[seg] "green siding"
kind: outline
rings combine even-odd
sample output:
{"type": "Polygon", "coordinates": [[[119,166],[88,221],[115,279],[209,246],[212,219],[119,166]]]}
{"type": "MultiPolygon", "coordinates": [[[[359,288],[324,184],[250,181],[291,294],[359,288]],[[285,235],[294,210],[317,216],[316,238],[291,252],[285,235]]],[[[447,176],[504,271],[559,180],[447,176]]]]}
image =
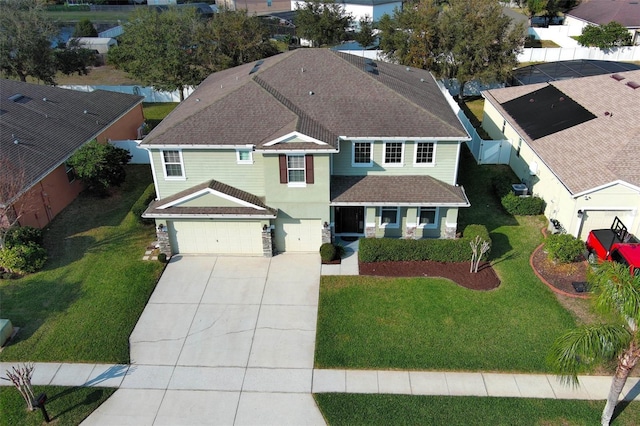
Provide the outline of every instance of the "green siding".
{"type": "Polygon", "coordinates": [[[384,166],[383,161],[384,141],[374,141],[373,146],[373,165],[369,167],[352,167],[352,141],[340,141],[340,152],[334,155],[333,162],[333,175],[428,175],[449,184],[455,184],[455,175],[458,153],[459,142],[453,141],[440,141],[435,144],[435,166],[414,166],[414,156],[415,142],[411,141],[404,142],[404,159],[403,166],[384,166]]]}
{"type": "Polygon", "coordinates": [[[165,180],[160,151],[152,151],[153,165],[157,183],[158,197],[164,198],[212,179],[218,180],[232,186],[258,196],[264,196],[263,167],[262,155],[253,152],[254,164],[237,164],[236,150],[182,150],[186,180],[165,180]]]}

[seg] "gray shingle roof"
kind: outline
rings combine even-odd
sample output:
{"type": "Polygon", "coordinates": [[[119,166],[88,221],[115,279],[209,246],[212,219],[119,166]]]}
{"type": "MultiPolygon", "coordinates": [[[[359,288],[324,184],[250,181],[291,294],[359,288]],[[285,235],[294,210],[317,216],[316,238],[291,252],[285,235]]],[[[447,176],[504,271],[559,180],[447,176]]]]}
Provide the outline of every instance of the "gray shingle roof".
{"type": "MultiPolygon", "coordinates": [[[[143,141],[143,145],[239,145],[252,144],[259,147],[265,143],[297,130],[337,148],[337,137],[417,137],[468,138],[467,134],[445,99],[432,76],[427,71],[380,62],[375,64],[376,74],[367,72],[364,58],[323,49],[300,49],[265,59],[256,73],[249,74],[255,63],[247,64],[213,74],[206,79],[191,96],[180,105],[143,141]]],[[[309,144],[310,149],[326,149],[326,146],[309,144]]]]}
{"type": "Polygon", "coordinates": [[[278,210],[265,205],[259,197],[247,192],[215,180],[210,180],[160,200],[156,200],[152,202],[144,213],[143,217],[197,216],[203,215],[208,216],[249,217],[253,216],[260,217],[276,217],[278,210]],[[162,209],[158,208],[197,193],[205,189],[210,189],[249,203],[262,208],[244,207],[240,205],[237,207],[202,207],[172,206],[162,209]]]}
{"type": "Polygon", "coordinates": [[[546,83],[490,90],[484,93],[486,100],[494,105],[573,195],[619,180],[621,180],[640,187],[640,169],[637,165],[637,154],[640,148],[640,88],[634,90],[625,83],[632,81],[640,84],[640,70],[617,73],[625,79],[618,81],[609,74],[558,81],[550,83],[596,116],[596,118],[553,134],[538,139],[532,140],[515,120],[507,114],[501,104],[545,87],[546,83]]]}
{"type": "Polygon", "coordinates": [[[603,25],[613,21],[617,22],[628,28],[640,28],[640,5],[637,0],[618,0],[614,1],[608,0],[582,0],[577,6],[568,12],[566,14],[594,24],[603,25]]]}
{"type": "Polygon", "coordinates": [[[430,176],[391,176],[370,175],[366,176],[331,176],[331,204],[336,205],[346,204],[359,205],[381,205],[385,204],[402,205],[425,205],[432,206],[436,205],[457,206],[469,206],[470,204],[462,187],[449,185],[430,176]]]}
{"type": "Polygon", "coordinates": [[[0,83],[0,157],[8,159],[10,163],[25,170],[27,184],[24,190],[28,189],[61,164],[81,146],[91,140],[142,101],[143,97],[106,91],[82,92],[66,89],[2,79],[0,83]],[[19,93],[24,96],[16,101],[8,99],[19,93]]]}

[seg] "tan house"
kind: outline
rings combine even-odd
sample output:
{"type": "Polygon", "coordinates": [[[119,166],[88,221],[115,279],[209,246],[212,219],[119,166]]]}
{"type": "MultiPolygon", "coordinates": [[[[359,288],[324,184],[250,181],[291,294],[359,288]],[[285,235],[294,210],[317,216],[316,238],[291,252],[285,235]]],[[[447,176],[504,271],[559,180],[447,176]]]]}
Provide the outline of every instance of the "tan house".
{"type": "Polygon", "coordinates": [[[72,169],[66,165],[66,161],[76,150],[89,141],[96,139],[105,144],[108,140],[135,139],[144,120],[142,108],[143,97],[106,91],[83,92],[10,80],[0,80],[0,164],[9,164],[12,171],[0,170],[4,188],[8,179],[19,179],[20,188],[15,191],[0,191],[1,195],[10,199],[0,199],[0,206],[11,206],[6,217],[0,217],[0,225],[14,222],[17,216],[19,225],[43,228],[61,211],[76,198],[83,188],[81,182],[76,179],[72,169]]]}
{"type": "Polygon", "coordinates": [[[526,184],[530,192],[543,198],[546,203],[545,216],[558,220],[567,232],[584,240],[590,229],[608,228],[617,215],[633,234],[640,234],[640,168],[637,163],[640,139],[640,71],[625,72],[485,91],[483,127],[493,139],[508,139],[511,143],[510,166],[521,181],[526,184]]]}

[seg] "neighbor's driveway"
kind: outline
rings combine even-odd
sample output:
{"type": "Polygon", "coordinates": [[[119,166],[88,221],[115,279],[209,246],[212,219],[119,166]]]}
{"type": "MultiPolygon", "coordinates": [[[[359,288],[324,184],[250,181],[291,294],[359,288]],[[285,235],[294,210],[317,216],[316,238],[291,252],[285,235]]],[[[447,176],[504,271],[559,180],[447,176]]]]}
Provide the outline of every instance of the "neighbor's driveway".
{"type": "Polygon", "coordinates": [[[320,260],[318,254],[284,254],[272,258],[242,257],[176,256],[169,263],[130,338],[132,364],[119,390],[91,415],[83,424],[188,425],[205,424],[238,425],[279,424],[325,424],[311,394],[313,363],[320,274],[320,260]]]}

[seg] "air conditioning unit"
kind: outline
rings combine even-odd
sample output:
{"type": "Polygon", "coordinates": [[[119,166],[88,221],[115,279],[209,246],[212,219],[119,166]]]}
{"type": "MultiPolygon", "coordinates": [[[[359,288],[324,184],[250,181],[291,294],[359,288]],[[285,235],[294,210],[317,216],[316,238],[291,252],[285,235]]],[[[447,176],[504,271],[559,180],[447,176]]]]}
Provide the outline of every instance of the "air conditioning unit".
{"type": "Polygon", "coordinates": [[[525,184],[521,183],[516,183],[518,184],[512,184],[512,189],[515,195],[518,196],[527,196],[528,194],[528,188],[525,184]]]}

